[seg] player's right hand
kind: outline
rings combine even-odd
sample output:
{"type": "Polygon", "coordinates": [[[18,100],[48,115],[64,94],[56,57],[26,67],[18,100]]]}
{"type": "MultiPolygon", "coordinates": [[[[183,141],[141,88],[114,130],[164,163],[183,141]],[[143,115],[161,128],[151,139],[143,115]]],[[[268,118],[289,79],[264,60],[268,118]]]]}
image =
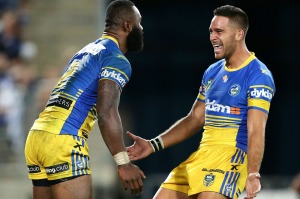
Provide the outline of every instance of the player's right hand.
{"type": "Polygon", "coordinates": [[[119,165],[118,166],[118,173],[119,177],[122,182],[124,189],[126,190],[130,189],[131,191],[131,195],[140,195],[143,191],[143,182],[142,180],[146,178],[143,172],[143,171],[140,170],[139,167],[131,163],[127,163],[129,164],[119,165]]]}
{"type": "Polygon", "coordinates": [[[128,147],[126,147],[127,152],[129,156],[130,160],[134,161],[137,160],[144,158],[148,156],[152,153],[153,153],[153,150],[149,141],[145,139],[140,137],[133,134],[128,131],[127,130],[127,134],[134,142],[134,144],[128,147]]]}
{"type": "Polygon", "coordinates": [[[246,190],[247,196],[243,199],[251,199],[255,198],[260,191],[261,190],[260,177],[261,177],[259,173],[250,173],[248,177],[247,176],[246,185],[246,190]]]}

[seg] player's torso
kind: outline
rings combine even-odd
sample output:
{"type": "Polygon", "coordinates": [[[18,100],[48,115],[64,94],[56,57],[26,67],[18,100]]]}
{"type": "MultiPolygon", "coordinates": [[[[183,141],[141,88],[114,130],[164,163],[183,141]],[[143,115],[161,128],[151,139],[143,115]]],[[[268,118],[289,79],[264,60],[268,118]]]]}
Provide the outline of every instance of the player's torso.
{"type": "Polygon", "coordinates": [[[224,66],[225,62],[218,62],[218,64],[214,66],[205,78],[205,108],[206,106],[205,115],[205,123],[202,144],[226,144],[240,147],[246,151],[247,139],[247,120],[249,83],[251,76],[255,75],[253,72],[253,68],[258,67],[254,62],[251,62],[245,66],[235,70],[228,69],[224,66]]]}
{"type": "MultiPolygon", "coordinates": [[[[97,118],[96,103],[97,97],[98,79],[117,75],[115,73],[104,68],[104,67],[112,55],[113,54],[122,54],[119,50],[116,45],[110,42],[106,42],[96,41],[97,42],[91,43],[74,55],[64,73],[53,90],[44,111],[40,115],[33,125],[32,129],[42,130],[57,134],[69,134],[81,136],[87,138],[90,131],[93,127],[97,118]]],[[[122,81],[124,80],[120,77],[115,77],[122,81]]]]}

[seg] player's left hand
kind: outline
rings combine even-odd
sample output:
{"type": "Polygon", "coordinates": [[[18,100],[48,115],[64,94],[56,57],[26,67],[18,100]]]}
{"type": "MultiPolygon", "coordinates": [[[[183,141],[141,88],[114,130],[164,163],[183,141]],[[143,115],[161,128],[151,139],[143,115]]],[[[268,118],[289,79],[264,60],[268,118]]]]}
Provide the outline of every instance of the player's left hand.
{"type": "Polygon", "coordinates": [[[246,181],[246,189],[247,197],[246,195],[245,199],[251,199],[257,196],[257,195],[260,191],[261,190],[260,177],[261,177],[259,173],[250,173],[246,181]]]}
{"type": "Polygon", "coordinates": [[[117,167],[119,178],[120,178],[122,183],[125,190],[130,189],[131,191],[131,195],[136,195],[136,196],[140,195],[143,191],[143,182],[142,180],[146,178],[146,177],[143,172],[144,171],[141,171],[139,167],[131,163],[127,163],[129,164],[119,165],[118,164],[118,169],[117,167]]]}
{"type": "Polygon", "coordinates": [[[134,139],[134,143],[132,146],[126,147],[127,152],[129,156],[130,160],[134,161],[139,160],[148,156],[153,153],[153,150],[149,141],[145,139],[135,135],[133,133],[127,132],[127,134],[133,141],[134,139]]]}

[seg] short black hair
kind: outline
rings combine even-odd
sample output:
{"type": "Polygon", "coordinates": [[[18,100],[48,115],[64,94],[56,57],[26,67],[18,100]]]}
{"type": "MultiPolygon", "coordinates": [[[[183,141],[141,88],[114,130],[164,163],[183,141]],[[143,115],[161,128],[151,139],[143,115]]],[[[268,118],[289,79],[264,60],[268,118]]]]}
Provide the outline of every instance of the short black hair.
{"type": "Polygon", "coordinates": [[[114,0],[116,1],[112,1],[108,6],[106,10],[105,25],[105,27],[113,26],[117,26],[119,25],[125,20],[131,19],[133,16],[134,12],[133,8],[135,5],[132,1],[126,0],[114,0]]]}
{"type": "Polygon", "coordinates": [[[245,34],[245,36],[249,28],[249,22],[247,14],[240,8],[230,5],[225,5],[215,9],[213,12],[214,16],[222,16],[227,17],[244,30],[245,34]]]}

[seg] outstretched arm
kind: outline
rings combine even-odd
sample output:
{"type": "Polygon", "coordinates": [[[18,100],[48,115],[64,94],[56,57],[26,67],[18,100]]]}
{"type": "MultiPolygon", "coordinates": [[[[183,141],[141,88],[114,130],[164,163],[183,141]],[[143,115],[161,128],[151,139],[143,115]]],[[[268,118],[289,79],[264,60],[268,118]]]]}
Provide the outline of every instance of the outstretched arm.
{"type": "Polygon", "coordinates": [[[248,177],[246,182],[246,186],[247,198],[251,198],[255,196],[259,192],[261,188],[259,171],[261,166],[262,161],[264,152],[265,136],[265,129],[268,115],[260,110],[250,109],[248,112],[247,126],[248,130],[248,177]]]}
{"type": "Polygon", "coordinates": [[[114,157],[118,166],[118,173],[121,180],[125,189],[131,188],[132,194],[138,195],[142,192],[143,186],[142,178],[145,178],[143,172],[136,166],[131,163],[127,154],[122,136],[123,132],[122,124],[118,109],[120,98],[121,92],[118,85],[114,81],[108,80],[100,80],[98,84],[97,113],[98,111],[98,124],[104,141],[108,148],[110,152],[114,157]]]}
{"type": "MultiPolygon", "coordinates": [[[[159,135],[161,139],[162,148],[166,148],[181,142],[185,140],[193,135],[197,132],[203,127],[205,119],[205,104],[199,101],[195,101],[193,105],[191,110],[188,115],[178,121],[163,133],[159,135]]],[[[128,133],[129,137],[134,140],[134,144],[126,149],[131,160],[136,160],[141,159],[146,157],[155,151],[155,150],[150,143],[150,141],[142,138],[131,133],[128,133]]],[[[156,148],[160,148],[159,146],[156,148]]],[[[159,141],[155,142],[158,143],[159,141]]]]}

